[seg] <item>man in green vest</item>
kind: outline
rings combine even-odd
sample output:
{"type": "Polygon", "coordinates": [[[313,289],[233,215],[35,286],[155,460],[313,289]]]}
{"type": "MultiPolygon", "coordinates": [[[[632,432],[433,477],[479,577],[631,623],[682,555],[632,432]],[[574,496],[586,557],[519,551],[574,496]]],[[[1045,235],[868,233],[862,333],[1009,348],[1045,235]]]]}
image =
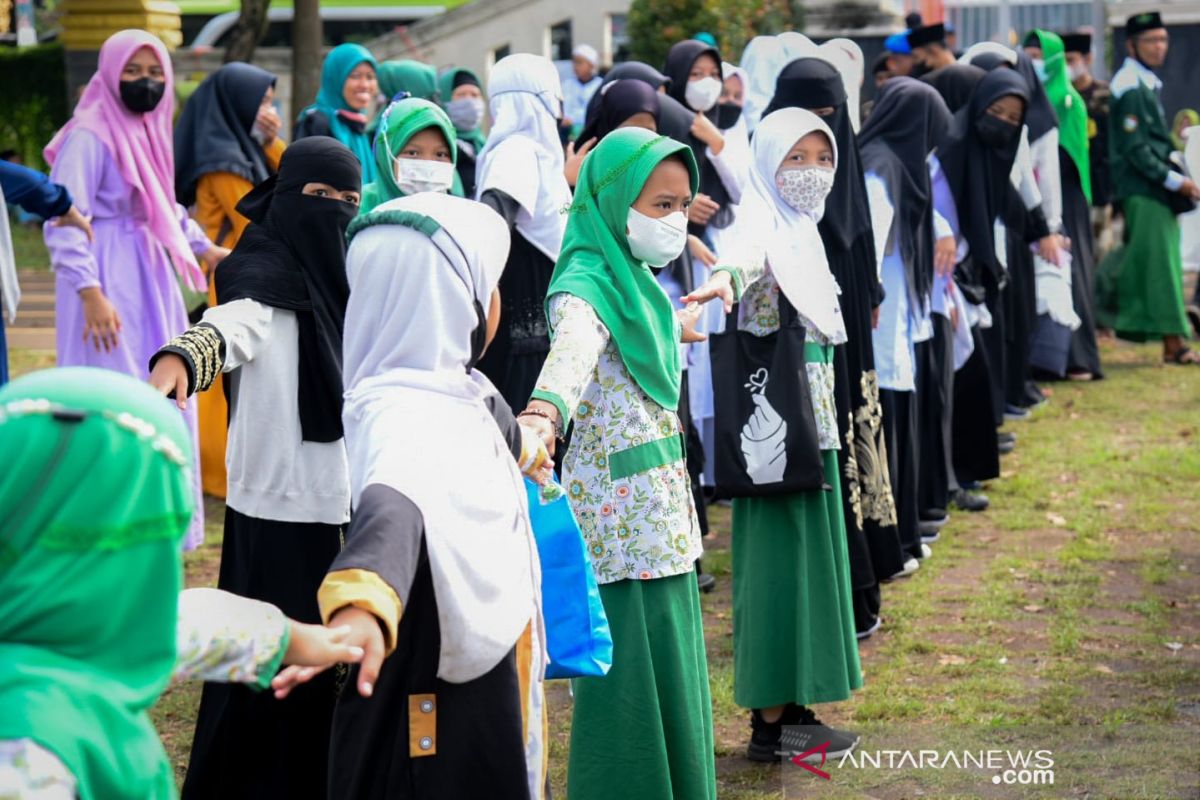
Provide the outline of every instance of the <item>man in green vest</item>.
{"type": "Polygon", "coordinates": [[[1112,96],[1109,119],[1110,167],[1114,201],[1120,204],[1125,217],[1125,248],[1117,281],[1116,331],[1121,337],[1141,341],[1162,338],[1164,362],[1172,364],[1200,364],[1200,356],[1183,343],[1190,330],[1184,309],[1180,233],[1176,212],[1189,199],[1200,200],[1200,187],[1177,170],[1170,160],[1173,145],[1158,96],[1162,83],[1153,70],[1163,65],[1168,49],[1168,34],[1158,12],[1147,12],[1131,16],[1126,23],[1127,57],[1111,83],[1112,96]]]}

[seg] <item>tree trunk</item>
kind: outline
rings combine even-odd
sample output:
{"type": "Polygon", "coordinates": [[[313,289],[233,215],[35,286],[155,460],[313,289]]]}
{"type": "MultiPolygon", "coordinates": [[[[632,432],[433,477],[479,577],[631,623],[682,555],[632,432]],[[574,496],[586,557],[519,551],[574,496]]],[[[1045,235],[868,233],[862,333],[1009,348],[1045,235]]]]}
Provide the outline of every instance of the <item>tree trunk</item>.
{"type": "Polygon", "coordinates": [[[224,63],[237,61],[250,62],[257,46],[267,31],[270,0],[241,0],[240,15],[238,21],[231,34],[230,41],[224,56],[224,63]]]}
{"type": "Polygon", "coordinates": [[[293,55],[292,119],[297,119],[301,111],[313,102],[319,89],[323,47],[322,24],[318,0],[294,0],[294,14],[292,28],[293,39],[292,46],[293,55]]]}

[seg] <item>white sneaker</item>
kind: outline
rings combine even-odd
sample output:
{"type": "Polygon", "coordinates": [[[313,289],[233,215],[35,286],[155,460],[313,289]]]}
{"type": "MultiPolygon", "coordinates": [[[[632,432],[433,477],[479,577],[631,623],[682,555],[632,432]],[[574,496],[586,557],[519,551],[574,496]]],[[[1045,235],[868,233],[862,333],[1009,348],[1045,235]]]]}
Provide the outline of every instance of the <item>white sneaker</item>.
{"type": "Polygon", "coordinates": [[[926,543],[922,543],[921,548],[922,558],[928,558],[932,556],[932,550],[930,546],[926,543]]]}

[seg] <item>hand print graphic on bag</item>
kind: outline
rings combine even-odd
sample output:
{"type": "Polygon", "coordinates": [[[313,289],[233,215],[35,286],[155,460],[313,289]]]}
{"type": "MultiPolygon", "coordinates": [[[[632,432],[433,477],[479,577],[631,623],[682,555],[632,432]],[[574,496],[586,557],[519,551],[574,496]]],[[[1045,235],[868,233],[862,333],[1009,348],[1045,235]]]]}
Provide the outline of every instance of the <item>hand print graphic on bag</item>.
{"type": "Polygon", "coordinates": [[[771,405],[764,394],[770,373],[764,368],[760,368],[751,375],[744,387],[749,389],[755,409],[741,430],[741,451],[745,461],[747,474],[754,484],[778,483],[783,480],[787,462],[786,444],[787,432],[787,423],[771,405]]]}
{"type": "Polygon", "coordinates": [[[806,347],[806,330],[791,305],[781,296],[779,331],[763,336],[737,329],[737,306],[727,315],[725,332],[710,335],[714,395],[715,429],[714,465],[717,489],[733,497],[765,496],[830,488],[826,485],[806,362],[806,352],[822,350],[816,345],[806,347]]]}

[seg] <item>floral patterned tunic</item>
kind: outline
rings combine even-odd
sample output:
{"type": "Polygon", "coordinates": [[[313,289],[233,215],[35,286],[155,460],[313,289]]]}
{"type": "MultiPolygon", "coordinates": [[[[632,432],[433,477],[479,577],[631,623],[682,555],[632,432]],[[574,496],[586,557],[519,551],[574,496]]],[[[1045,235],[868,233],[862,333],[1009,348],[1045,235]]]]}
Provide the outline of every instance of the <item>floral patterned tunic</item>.
{"type": "MultiPolygon", "coordinates": [[[[779,302],[780,286],[768,268],[762,275],[745,289],[740,301],[738,323],[739,330],[745,331],[757,336],[766,336],[779,330],[780,322],[779,302]]],[[[806,365],[821,450],[836,450],[841,447],[838,433],[834,387],[835,375],[832,359],[825,363],[815,363],[810,361],[806,365]]],[[[802,315],[798,315],[806,330],[806,342],[828,347],[834,344],[802,315]]]]}
{"type": "Polygon", "coordinates": [[[689,572],[702,552],[699,527],[683,453],[683,428],[677,414],[653,402],[631,378],[607,330],[589,303],[575,296],[560,292],[550,299],[550,321],[555,341],[541,373],[533,397],[555,404],[562,420],[574,419],[571,445],[563,464],[563,480],[600,583],[667,577],[689,572]]]}

